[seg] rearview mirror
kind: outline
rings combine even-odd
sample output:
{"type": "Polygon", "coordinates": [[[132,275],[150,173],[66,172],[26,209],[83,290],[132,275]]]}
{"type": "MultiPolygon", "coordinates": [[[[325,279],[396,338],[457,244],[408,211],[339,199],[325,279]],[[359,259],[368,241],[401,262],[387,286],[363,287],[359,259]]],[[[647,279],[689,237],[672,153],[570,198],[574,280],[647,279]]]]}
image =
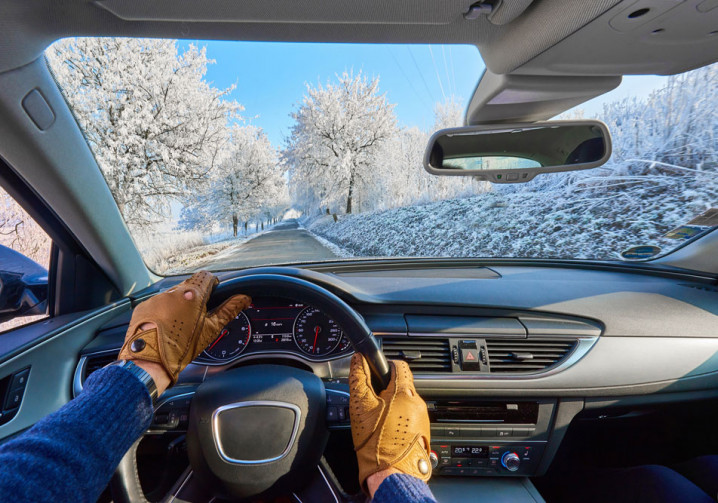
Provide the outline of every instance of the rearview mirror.
{"type": "Polygon", "coordinates": [[[576,121],[553,121],[517,124],[463,127],[440,130],[431,137],[424,158],[425,169],[434,175],[469,176],[496,183],[515,183],[528,182],[538,174],[589,169],[602,165],[610,158],[611,152],[610,134],[605,124],[594,120],[576,121]]]}

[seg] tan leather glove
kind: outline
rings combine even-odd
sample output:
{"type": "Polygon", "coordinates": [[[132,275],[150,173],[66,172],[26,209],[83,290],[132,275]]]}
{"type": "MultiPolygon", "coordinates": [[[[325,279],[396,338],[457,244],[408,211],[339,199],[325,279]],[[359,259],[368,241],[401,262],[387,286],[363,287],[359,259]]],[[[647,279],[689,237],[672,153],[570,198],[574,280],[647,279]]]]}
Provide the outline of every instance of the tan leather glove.
{"type": "Polygon", "coordinates": [[[212,290],[218,283],[218,279],[212,274],[206,271],[201,271],[176,286],[141,303],[134,309],[123,347],[117,359],[134,360],[141,360],[159,363],[165,369],[173,384],[177,382],[179,373],[217,337],[223,327],[251,303],[251,299],[244,295],[233,296],[211,312],[207,312],[206,304],[212,290]],[[158,327],[143,331],[140,327],[146,323],[153,323],[158,327]]]}
{"type": "Polygon", "coordinates": [[[350,387],[350,414],[352,434],[359,467],[359,481],[364,491],[368,493],[366,481],[369,476],[377,472],[391,468],[426,481],[430,479],[431,471],[429,455],[430,443],[430,423],[426,404],[416,391],[413,382],[413,376],[406,362],[400,361],[390,361],[391,371],[391,381],[388,387],[377,396],[372,387],[369,365],[362,355],[356,354],[352,357],[349,383],[350,387]]]}

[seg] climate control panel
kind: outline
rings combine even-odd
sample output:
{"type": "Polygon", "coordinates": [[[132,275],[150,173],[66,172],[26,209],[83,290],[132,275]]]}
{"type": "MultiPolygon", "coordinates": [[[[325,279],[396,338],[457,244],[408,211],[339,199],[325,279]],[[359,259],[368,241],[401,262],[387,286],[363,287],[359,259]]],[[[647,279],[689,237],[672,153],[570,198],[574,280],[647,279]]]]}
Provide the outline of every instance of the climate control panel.
{"type": "Polygon", "coordinates": [[[442,443],[432,444],[431,459],[435,474],[457,476],[488,476],[519,475],[530,476],[535,472],[544,449],[545,442],[539,442],[533,443],[525,442],[523,443],[493,443],[489,444],[477,443],[442,443]]]}

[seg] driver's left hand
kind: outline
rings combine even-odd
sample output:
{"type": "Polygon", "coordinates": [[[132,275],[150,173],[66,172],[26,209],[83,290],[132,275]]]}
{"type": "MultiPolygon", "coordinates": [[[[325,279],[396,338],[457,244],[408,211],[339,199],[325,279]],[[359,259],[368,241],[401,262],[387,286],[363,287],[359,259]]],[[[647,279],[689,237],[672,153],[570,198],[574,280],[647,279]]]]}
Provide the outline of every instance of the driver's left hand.
{"type": "Polygon", "coordinates": [[[251,304],[251,298],[245,295],[235,295],[213,310],[208,313],[206,303],[213,289],[218,284],[218,280],[211,272],[201,271],[176,286],[141,303],[134,309],[123,347],[119,354],[118,359],[157,363],[163,368],[172,384],[176,383],[180,372],[194,359],[216,338],[223,327],[251,304]]]}

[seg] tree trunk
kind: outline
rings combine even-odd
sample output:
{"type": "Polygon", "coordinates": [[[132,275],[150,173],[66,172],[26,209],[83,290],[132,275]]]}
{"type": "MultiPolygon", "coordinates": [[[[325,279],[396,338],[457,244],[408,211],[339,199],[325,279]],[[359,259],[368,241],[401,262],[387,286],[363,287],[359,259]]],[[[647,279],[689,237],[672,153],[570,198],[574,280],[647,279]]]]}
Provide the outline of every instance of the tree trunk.
{"type": "Polygon", "coordinates": [[[244,223],[244,232],[245,236],[247,235],[248,231],[248,223],[246,220],[244,223]]]}
{"type": "Polygon", "coordinates": [[[238,227],[238,217],[235,215],[232,216],[233,226],[233,236],[236,237],[237,237],[238,227]]]}
{"type": "Polygon", "coordinates": [[[261,230],[264,230],[264,221],[262,221],[261,224],[261,230]]]}
{"type": "Polygon", "coordinates": [[[346,210],[346,214],[351,214],[352,210],[352,201],[354,186],[354,173],[352,172],[350,176],[349,183],[347,199],[346,210]]]}

